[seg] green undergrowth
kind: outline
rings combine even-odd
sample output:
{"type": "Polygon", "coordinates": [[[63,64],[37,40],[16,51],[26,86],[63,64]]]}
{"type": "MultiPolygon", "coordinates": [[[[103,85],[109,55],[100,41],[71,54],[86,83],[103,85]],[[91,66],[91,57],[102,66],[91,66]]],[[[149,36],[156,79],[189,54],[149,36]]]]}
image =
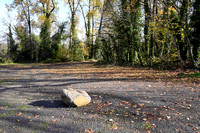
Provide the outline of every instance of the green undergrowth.
{"type": "Polygon", "coordinates": [[[180,73],[180,77],[189,77],[200,78],[200,73],[187,74],[182,73],[181,75],[180,73]]]}

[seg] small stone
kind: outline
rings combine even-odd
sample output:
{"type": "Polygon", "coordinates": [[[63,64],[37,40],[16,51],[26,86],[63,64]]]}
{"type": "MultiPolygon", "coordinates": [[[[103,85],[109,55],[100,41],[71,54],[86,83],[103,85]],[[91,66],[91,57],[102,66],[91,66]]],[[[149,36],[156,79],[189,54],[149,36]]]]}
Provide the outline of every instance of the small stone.
{"type": "Polygon", "coordinates": [[[109,122],[113,122],[114,120],[113,119],[109,119],[109,122]]]}
{"type": "Polygon", "coordinates": [[[61,94],[61,98],[66,105],[71,106],[75,106],[79,107],[84,106],[90,103],[91,102],[91,98],[84,90],[68,89],[63,89],[62,93],[61,94]]]}

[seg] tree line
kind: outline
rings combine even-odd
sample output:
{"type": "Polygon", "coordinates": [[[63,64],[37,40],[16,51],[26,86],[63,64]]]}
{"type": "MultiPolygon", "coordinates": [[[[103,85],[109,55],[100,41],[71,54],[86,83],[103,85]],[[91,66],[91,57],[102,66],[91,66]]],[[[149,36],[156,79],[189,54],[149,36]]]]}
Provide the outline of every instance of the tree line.
{"type": "Polygon", "coordinates": [[[13,0],[13,3],[7,6],[9,10],[15,9],[18,13],[18,24],[13,26],[9,25],[8,27],[7,40],[8,49],[7,53],[12,61],[16,62],[29,61],[33,61],[37,62],[50,60],[51,61],[57,61],[80,60],[95,59],[99,60],[103,63],[113,63],[119,65],[134,64],[142,66],[148,66],[152,67],[157,66],[161,69],[165,69],[169,68],[175,64],[179,67],[186,68],[186,67],[197,68],[199,67],[200,46],[200,25],[200,2],[197,0],[87,0],[83,1],[77,0],[64,0],[70,13],[70,19],[58,24],[54,24],[57,18],[56,14],[59,8],[59,0],[13,0]],[[76,13],[82,14],[85,31],[85,40],[81,40],[78,37],[78,24],[79,18],[76,13]],[[38,28],[40,32],[38,36],[32,31],[38,28]]]}

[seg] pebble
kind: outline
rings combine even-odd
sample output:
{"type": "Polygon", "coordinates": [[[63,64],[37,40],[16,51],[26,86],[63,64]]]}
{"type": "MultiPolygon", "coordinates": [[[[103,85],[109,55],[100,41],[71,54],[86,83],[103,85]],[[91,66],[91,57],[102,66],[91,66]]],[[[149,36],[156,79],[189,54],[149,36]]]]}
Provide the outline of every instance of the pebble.
{"type": "Polygon", "coordinates": [[[113,119],[109,119],[109,122],[113,122],[114,120],[113,119]]]}

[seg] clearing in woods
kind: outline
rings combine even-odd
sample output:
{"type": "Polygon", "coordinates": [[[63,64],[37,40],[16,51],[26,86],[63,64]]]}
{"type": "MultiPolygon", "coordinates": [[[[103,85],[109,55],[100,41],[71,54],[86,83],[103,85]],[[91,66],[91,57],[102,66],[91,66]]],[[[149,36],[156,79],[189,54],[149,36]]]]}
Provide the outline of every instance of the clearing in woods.
{"type": "Polygon", "coordinates": [[[4,132],[8,133],[23,132],[29,133],[36,132],[63,132],[72,133],[85,132],[89,133],[98,132],[123,132],[127,133],[148,132],[148,133],[155,132],[193,132],[200,133],[200,77],[199,72],[191,71],[184,72],[184,74],[179,71],[167,71],[151,70],[144,68],[121,67],[109,66],[97,66],[92,62],[72,62],[70,63],[46,64],[26,64],[0,65],[0,133],[4,132]],[[69,88],[82,89],[88,92],[92,98],[92,102],[88,105],[80,108],[68,107],[64,105],[60,98],[60,91],[65,88],[69,88]]]}

